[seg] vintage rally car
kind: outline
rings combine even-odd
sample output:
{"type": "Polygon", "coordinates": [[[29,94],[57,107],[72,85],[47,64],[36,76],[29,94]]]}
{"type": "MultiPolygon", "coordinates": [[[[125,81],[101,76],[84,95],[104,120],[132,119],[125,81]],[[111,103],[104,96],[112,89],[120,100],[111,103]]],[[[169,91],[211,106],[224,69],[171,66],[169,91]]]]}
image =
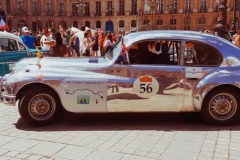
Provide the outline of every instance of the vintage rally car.
{"type": "Polygon", "coordinates": [[[45,57],[41,59],[35,58],[24,59],[17,63],[10,74],[6,75],[3,79],[2,83],[3,99],[14,105],[19,99],[18,108],[20,114],[25,121],[32,125],[43,125],[51,123],[63,115],[62,112],[65,110],[76,113],[129,112],[200,112],[202,116],[208,123],[216,125],[224,125],[231,124],[239,118],[240,114],[240,49],[229,42],[219,37],[197,32],[189,31],[145,31],[128,34],[111,48],[104,57],[62,58],[45,57]]]}
{"type": "MultiPolygon", "coordinates": [[[[18,62],[20,59],[25,58],[36,57],[37,55],[38,50],[36,49],[29,49],[23,42],[20,37],[17,36],[13,34],[6,32],[1,32],[0,30],[0,76],[2,76],[6,74],[11,72],[12,69],[16,62],[18,62]]],[[[41,50],[40,52],[44,55],[51,55],[52,50],[41,50]]]]}

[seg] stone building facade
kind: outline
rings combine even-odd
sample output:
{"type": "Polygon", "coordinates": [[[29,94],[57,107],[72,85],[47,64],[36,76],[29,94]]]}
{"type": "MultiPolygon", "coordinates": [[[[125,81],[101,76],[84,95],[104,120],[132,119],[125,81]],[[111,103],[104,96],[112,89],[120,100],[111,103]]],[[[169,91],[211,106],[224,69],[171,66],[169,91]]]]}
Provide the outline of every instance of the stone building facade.
{"type": "MultiPolygon", "coordinates": [[[[83,25],[87,26],[94,29],[109,30],[116,32],[123,30],[127,31],[138,30],[172,29],[183,30],[194,30],[198,31],[207,29],[212,30],[215,24],[218,13],[218,2],[221,0],[0,0],[1,7],[0,10],[3,17],[5,18],[11,29],[20,30],[24,25],[35,31],[45,28],[49,28],[54,27],[56,30],[60,24],[64,27],[68,28],[73,26],[78,28],[83,25]]],[[[233,15],[233,0],[228,0],[228,10],[227,14],[228,20],[228,24],[231,26],[233,15]]],[[[239,17],[240,0],[236,0],[238,4],[237,7],[237,17],[239,17]]],[[[236,21],[237,29],[239,26],[239,20],[236,21]]]]}

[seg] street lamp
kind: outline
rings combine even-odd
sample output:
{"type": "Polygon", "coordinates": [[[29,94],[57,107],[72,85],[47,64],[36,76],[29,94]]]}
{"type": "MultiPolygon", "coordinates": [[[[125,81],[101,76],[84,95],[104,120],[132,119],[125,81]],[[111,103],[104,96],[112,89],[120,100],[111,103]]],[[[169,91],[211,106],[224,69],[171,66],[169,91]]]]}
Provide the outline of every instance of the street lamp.
{"type": "Polygon", "coordinates": [[[84,9],[86,6],[86,2],[81,0],[78,0],[76,4],[76,6],[80,12],[80,24],[82,27],[82,15],[83,17],[82,13],[84,9]]]}
{"type": "Polygon", "coordinates": [[[136,16],[136,19],[138,23],[138,27],[139,29],[141,24],[140,23],[142,18],[142,14],[140,10],[139,10],[136,16]]]}
{"type": "Polygon", "coordinates": [[[109,15],[111,20],[111,16],[113,15],[113,10],[115,9],[113,5],[108,5],[106,9],[108,17],[109,15]]]}
{"type": "Polygon", "coordinates": [[[8,25],[11,31],[12,27],[12,22],[13,14],[11,13],[7,13],[6,16],[8,25]]]}
{"type": "Polygon", "coordinates": [[[44,18],[43,16],[39,16],[37,17],[38,25],[38,30],[41,30],[42,22],[44,18]],[[41,25],[40,26],[40,24],[41,24],[41,25]]]}
{"type": "Polygon", "coordinates": [[[150,7],[152,19],[152,31],[153,29],[153,24],[154,26],[153,19],[153,15],[156,7],[160,4],[159,0],[157,0],[157,2],[154,1],[156,0],[151,0],[148,4],[149,8],[150,7]]]}
{"type": "Polygon", "coordinates": [[[191,20],[191,13],[187,12],[188,13],[184,13],[184,30],[190,30],[191,20]],[[186,26],[187,26],[187,27],[186,28],[186,26]]]}
{"type": "Polygon", "coordinates": [[[233,8],[234,6],[233,10],[234,14],[233,17],[231,30],[228,32],[230,32],[232,36],[236,33],[236,17],[237,19],[236,15],[237,1],[238,0],[234,0],[233,3],[234,3],[233,8]]]}
{"type": "Polygon", "coordinates": [[[169,11],[170,16],[169,29],[171,25],[172,12],[173,13],[175,13],[177,0],[173,0],[173,1],[166,4],[166,10],[169,11]]]}

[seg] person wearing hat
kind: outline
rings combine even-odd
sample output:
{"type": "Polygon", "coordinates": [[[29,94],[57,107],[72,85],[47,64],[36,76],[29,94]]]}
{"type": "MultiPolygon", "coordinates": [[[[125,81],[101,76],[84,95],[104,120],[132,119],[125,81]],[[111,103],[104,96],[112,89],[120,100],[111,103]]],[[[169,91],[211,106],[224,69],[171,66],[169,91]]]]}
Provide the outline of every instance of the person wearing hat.
{"type": "Polygon", "coordinates": [[[35,43],[34,37],[28,33],[30,33],[30,32],[27,27],[23,27],[22,30],[23,35],[20,37],[24,43],[26,45],[31,49],[35,49],[36,48],[35,43]]]}

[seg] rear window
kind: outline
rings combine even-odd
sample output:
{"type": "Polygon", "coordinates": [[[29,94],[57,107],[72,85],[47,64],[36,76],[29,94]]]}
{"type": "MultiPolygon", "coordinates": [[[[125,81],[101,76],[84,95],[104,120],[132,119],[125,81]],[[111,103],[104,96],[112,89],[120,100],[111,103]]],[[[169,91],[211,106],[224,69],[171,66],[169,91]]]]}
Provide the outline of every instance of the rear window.
{"type": "Polygon", "coordinates": [[[223,59],[221,54],[218,50],[211,46],[207,44],[199,42],[191,41],[187,41],[185,46],[184,55],[184,64],[187,66],[218,66],[222,63],[223,59]]]}

